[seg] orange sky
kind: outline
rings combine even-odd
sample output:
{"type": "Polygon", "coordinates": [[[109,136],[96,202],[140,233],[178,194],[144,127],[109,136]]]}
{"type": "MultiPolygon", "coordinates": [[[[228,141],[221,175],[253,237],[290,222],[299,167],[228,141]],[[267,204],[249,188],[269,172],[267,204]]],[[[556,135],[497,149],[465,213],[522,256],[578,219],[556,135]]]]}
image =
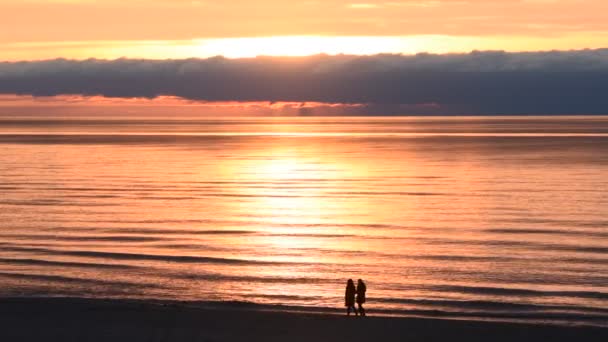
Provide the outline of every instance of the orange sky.
{"type": "Polygon", "coordinates": [[[96,57],[105,58],[129,57],[160,58],[203,57],[220,54],[235,57],[258,55],[301,55],[321,52],[367,54],[382,52],[398,53],[468,51],[474,49],[503,49],[511,51],[608,47],[608,1],[602,0],[405,0],[399,1],[311,0],[228,0],[222,1],[196,0],[0,0],[0,60],[40,59],[57,57],[80,58],[96,57]],[[296,39],[281,39],[276,36],[301,36],[296,39]]]}
{"type": "Polygon", "coordinates": [[[92,116],[98,116],[111,117],[109,110],[118,118],[125,115],[145,117],[166,116],[168,112],[175,116],[197,116],[203,113],[208,116],[228,117],[241,115],[254,116],[292,116],[316,113],[326,115],[341,115],[347,112],[352,113],[359,109],[366,109],[364,104],[321,103],[317,102],[270,102],[240,101],[216,102],[194,101],[171,96],[160,96],[154,99],[140,98],[111,98],[100,96],[63,95],[55,96],[32,96],[8,95],[0,94],[0,118],[15,117],[42,117],[50,115],[55,117],[92,116]]]}

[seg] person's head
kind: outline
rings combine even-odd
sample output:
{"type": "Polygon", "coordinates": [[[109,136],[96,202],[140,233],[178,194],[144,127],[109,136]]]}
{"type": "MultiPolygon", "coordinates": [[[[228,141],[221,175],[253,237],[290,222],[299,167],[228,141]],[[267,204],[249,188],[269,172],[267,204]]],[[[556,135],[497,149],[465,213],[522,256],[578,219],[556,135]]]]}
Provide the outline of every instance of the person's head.
{"type": "Polygon", "coordinates": [[[358,285],[359,285],[363,284],[363,280],[362,279],[358,279],[358,285]]]}
{"type": "Polygon", "coordinates": [[[347,284],[347,286],[354,286],[354,283],[352,279],[348,279],[347,284]]]}

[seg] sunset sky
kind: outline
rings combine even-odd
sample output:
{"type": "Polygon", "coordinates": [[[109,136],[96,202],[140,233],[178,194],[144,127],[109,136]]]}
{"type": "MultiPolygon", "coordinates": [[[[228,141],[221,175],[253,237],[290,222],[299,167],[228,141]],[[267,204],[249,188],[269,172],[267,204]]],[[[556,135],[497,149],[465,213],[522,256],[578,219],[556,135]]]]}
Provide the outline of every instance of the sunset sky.
{"type": "Polygon", "coordinates": [[[248,57],[258,55],[305,55],[317,53],[343,53],[354,54],[436,52],[464,52],[476,49],[485,50],[530,51],[536,50],[596,48],[608,46],[608,2],[601,0],[404,0],[400,1],[298,0],[233,0],[227,1],[153,0],[0,0],[0,43],[3,47],[0,52],[0,60],[28,60],[61,57],[82,59],[91,57],[104,58],[130,57],[155,58],[207,57],[217,55],[232,57],[248,57]]]}
{"type": "Polygon", "coordinates": [[[124,107],[139,98],[146,107],[152,99],[172,106],[196,103],[223,109],[226,103],[247,108],[285,109],[308,114],[317,114],[311,107],[323,108],[325,114],[339,112],[338,105],[356,115],[413,113],[454,114],[553,114],[605,114],[608,103],[603,94],[608,84],[608,1],[598,0],[406,0],[402,1],[292,0],[227,1],[155,0],[0,0],[0,111],[17,106],[23,110],[24,102],[36,108],[54,101],[72,106],[119,104],[124,107]]]}

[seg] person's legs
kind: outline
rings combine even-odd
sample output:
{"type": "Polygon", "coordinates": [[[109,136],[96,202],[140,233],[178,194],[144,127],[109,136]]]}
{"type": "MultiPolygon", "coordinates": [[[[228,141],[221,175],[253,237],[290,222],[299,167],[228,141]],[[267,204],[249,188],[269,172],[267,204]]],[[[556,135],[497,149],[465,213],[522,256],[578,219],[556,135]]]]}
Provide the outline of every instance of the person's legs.
{"type": "Polygon", "coordinates": [[[359,304],[358,302],[358,311],[360,316],[365,316],[365,310],[360,302],[359,304]]]}

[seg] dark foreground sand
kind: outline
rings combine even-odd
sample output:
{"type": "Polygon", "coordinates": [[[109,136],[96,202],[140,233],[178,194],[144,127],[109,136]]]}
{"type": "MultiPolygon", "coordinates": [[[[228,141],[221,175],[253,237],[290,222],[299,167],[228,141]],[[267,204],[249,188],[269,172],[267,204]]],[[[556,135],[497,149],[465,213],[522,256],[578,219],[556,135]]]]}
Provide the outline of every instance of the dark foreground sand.
{"type": "Polygon", "coordinates": [[[57,298],[59,299],[0,299],[0,342],[19,341],[185,341],[365,341],[372,342],[387,341],[608,341],[608,329],[581,327],[558,327],[552,326],[409,318],[385,318],[375,317],[359,318],[329,315],[261,311],[253,307],[199,308],[184,304],[155,304],[129,301],[57,298]]]}

